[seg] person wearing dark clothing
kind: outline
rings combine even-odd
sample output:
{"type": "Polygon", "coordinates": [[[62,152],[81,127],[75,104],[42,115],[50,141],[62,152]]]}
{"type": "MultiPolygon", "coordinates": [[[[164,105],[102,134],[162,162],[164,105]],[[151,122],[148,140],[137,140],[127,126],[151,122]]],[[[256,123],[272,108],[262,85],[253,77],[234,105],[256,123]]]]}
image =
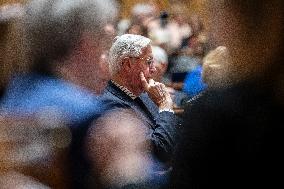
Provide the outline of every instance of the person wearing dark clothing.
{"type": "Polygon", "coordinates": [[[158,159],[164,162],[169,161],[171,158],[175,143],[175,139],[176,131],[174,127],[177,121],[174,114],[170,112],[166,111],[159,113],[158,107],[154,103],[149,97],[146,93],[144,93],[134,99],[133,99],[124,92],[116,85],[111,81],[110,81],[102,97],[102,104],[106,107],[105,109],[125,108],[129,108],[133,110],[137,115],[141,119],[145,122],[148,128],[149,132],[149,140],[153,143],[154,153],[158,159]]]}
{"type": "MultiPolygon", "coordinates": [[[[96,0],[93,1],[85,0],[62,1],[58,0],[32,0],[27,3],[25,7],[25,13],[21,21],[24,33],[23,46],[27,47],[27,57],[30,64],[28,73],[22,74],[16,74],[7,86],[7,88],[0,103],[1,112],[2,111],[9,115],[23,117],[33,116],[39,119],[45,118],[53,127],[57,126],[52,122],[62,121],[62,124],[67,126],[70,136],[67,146],[69,151],[65,154],[67,157],[64,163],[64,173],[61,178],[56,178],[61,181],[64,180],[64,186],[55,186],[48,179],[43,182],[53,188],[86,188],[90,187],[88,181],[90,176],[88,171],[89,167],[85,154],[84,138],[87,130],[93,119],[95,119],[101,111],[101,106],[97,97],[98,85],[101,81],[99,75],[103,72],[99,65],[100,58],[104,53],[108,43],[108,39],[104,29],[106,25],[112,22],[116,15],[117,11],[115,1],[109,0],[103,2],[96,0]]],[[[50,165],[45,165],[46,161],[38,161],[36,166],[45,167],[50,165]]],[[[59,141],[63,143],[66,139],[59,134],[59,141]]],[[[58,174],[54,173],[54,178],[58,174]]]]}
{"type": "Polygon", "coordinates": [[[283,168],[282,164],[283,154],[280,150],[283,143],[282,137],[284,129],[281,123],[282,122],[283,108],[272,98],[273,92],[265,87],[253,83],[243,83],[236,86],[224,89],[206,91],[196,99],[187,105],[184,118],[183,136],[176,152],[177,160],[174,165],[173,184],[176,188],[207,188],[211,187],[226,188],[238,188],[246,186],[256,188],[263,186],[269,187],[278,186],[281,182],[279,173],[283,168]]]}
{"type": "Polygon", "coordinates": [[[211,188],[283,188],[281,173],[283,169],[283,154],[281,150],[284,141],[282,137],[284,133],[283,120],[283,70],[282,56],[283,52],[282,43],[282,31],[280,26],[283,21],[283,7],[280,0],[274,0],[268,1],[226,1],[220,2],[208,1],[208,9],[214,18],[210,24],[213,33],[211,41],[215,43],[214,46],[224,45],[230,53],[230,60],[226,61],[222,60],[224,48],[209,59],[213,61],[221,60],[224,64],[210,62],[210,65],[220,65],[220,70],[213,66],[210,74],[206,73],[208,88],[194,99],[187,103],[183,117],[182,136],[178,142],[173,165],[170,188],[192,188],[196,189],[211,188]],[[269,11],[272,6],[274,11],[269,11]],[[259,36],[258,31],[263,34],[259,36]],[[224,31],[227,35],[222,35],[224,31]]]}

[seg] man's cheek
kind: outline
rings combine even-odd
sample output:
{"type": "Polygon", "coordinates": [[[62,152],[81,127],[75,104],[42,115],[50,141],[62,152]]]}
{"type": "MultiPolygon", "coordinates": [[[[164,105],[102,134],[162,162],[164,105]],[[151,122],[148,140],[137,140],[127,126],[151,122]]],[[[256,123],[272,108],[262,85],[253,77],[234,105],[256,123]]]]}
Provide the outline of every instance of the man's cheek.
{"type": "Polygon", "coordinates": [[[148,80],[152,77],[150,77],[148,72],[143,72],[144,74],[144,76],[147,81],[148,82],[150,81],[148,80]]]}
{"type": "Polygon", "coordinates": [[[151,76],[149,68],[143,71],[145,78],[149,78],[151,76]]]}

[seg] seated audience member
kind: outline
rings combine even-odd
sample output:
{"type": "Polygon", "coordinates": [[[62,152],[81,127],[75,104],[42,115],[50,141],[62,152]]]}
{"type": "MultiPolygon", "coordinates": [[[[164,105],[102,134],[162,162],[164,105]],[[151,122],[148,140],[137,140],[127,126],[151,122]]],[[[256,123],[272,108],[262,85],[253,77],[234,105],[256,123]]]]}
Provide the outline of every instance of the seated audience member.
{"type": "Polygon", "coordinates": [[[151,46],[153,55],[154,65],[156,69],[156,72],[153,73],[153,78],[154,80],[159,82],[163,82],[163,77],[167,69],[168,63],[168,57],[166,51],[162,48],[160,46],[152,44],[154,45],[151,46]]]}
{"type": "MultiPolygon", "coordinates": [[[[164,79],[164,76],[166,72],[168,64],[168,57],[165,50],[164,51],[161,47],[154,45],[152,45],[152,49],[154,64],[156,71],[153,75],[153,79],[156,81],[161,82],[163,83],[164,79]]],[[[170,87],[167,87],[167,91],[170,93],[174,103],[173,107],[176,114],[178,112],[175,110],[179,110],[179,108],[181,108],[182,103],[188,99],[188,95],[185,93],[181,91],[176,90],[170,87]]]]}
{"type": "Polygon", "coordinates": [[[191,97],[197,94],[205,88],[202,83],[198,83],[198,79],[201,78],[202,59],[203,59],[207,49],[207,38],[205,33],[201,32],[203,27],[200,18],[196,15],[197,16],[192,16],[191,20],[192,20],[191,24],[192,32],[189,38],[184,38],[184,42],[190,40],[188,39],[193,39],[190,45],[185,44],[181,45],[179,49],[177,49],[176,53],[170,59],[170,69],[168,70],[170,77],[171,75],[172,86],[177,89],[185,92],[191,97]]]}
{"type": "MultiPolygon", "coordinates": [[[[1,100],[0,106],[3,111],[12,116],[18,117],[23,117],[33,115],[41,112],[46,113],[51,121],[58,118],[63,119],[65,124],[68,125],[72,133],[72,141],[66,164],[70,170],[66,172],[66,177],[71,176],[68,180],[71,188],[86,188],[88,184],[88,168],[87,163],[83,156],[82,139],[89,125],[94,117],[99,113],[101,108],[96,95],[102,88],[101,83],[107,79],[98,75],[103,73],[104,54],[108,47],[109,34],[106,27],[115,17],[117,10],[115,2],[111,0],[102,1],[98,0],[75,0],[71,1],[51,0],[32,0],[27,3],[25,13],[21,23],[24,31],[24,39],[27,55],[27,60],[29,60],[31,65],[28,73],[22,74],[17,74],[8,85],[6,91],[1,100]]],[[[43,161],[39,166],[45,166],[43,161]]]]}
{"type": "Polygon", "coordinates": [[[184,82],[182,91],[183,91],[191,98],[199,94],[206,89],[207,86],[202,79],[202,65],[198,65],[198,66],[186,75],[184,82]]]}
{"type": "Polygon", "coordinates": [[[174,85],[176,85],[175,88],[179,90],[181,90],[185,79],[188,73],[189,73],[198,67],[201,63],[201,59],[193,56],[191,56],[179,54],[175,57],[171,59],[171,66],[169,70],[171,81],[173,83],[169,83],[170,86],[171,84],[174,88],[174,85]],[[180,86],[178,84],[179,82],[180,86]]]}
{"type": "Polygon", "coordinates": [[[181,46],[181,50],[185,52],[190,55],[190,54],[194,53],[196,55],[200,56],[204,56],[207,50],[208,46],[208,39],[206,31],[202,20],[200,16],[196,14],[192,14],[190,18],[190,25],[192,30],[190,31],[192,32],[190,36],[188,38],[184,38],[184,39],[181,46]]]}
{"type": "Polygon", "coordinates": [[[153,148],[153,153],[155,158],[166,165],[171,159],[175,144],[176,126],[176,118],[173,112],[173,102],[163,83],[156,82],[151,78],[156,70],[154,63],[152,51],[150,44],[150,39],[139,35],[126,34],[116,38],[110,50],[110,70],[112,77],[108,84],[107,88],[102,96],[102,100],[108,111],[117,108],[129,108],[134,111],[137,116],[147,127],[147,138],[153,148]]]}
{"type": "MultiPolygon", "coordinates": [[[[197,40],[196,44],[195,44],[190,48],[183,48],[178,51],[176,55],[171,57],[170,62],[171,65],[169,71],[168,69],[168,73],[171,77],[171,82],[173,82],[168,84],[172,85],[175,89],[182,90],[188,93],[188,95],[192,96],[196,95],[194,89],[191,89],[191,86],[184,86],[185,84],[191,85],[191,79],[201,78],[202,60],[204,57],[205,52],[204,51],[203,47],[200,45],[204,42],[199,42],[199,40],[197,40]]],[[[200,86],[201,90],[205,87],[204,86],[200,86]]]]}
{"type": "Polygon", "coordinates": [[[137,23],[132,23],[127,30],[126,33],[129,34],[141,35],[147,37],[148,34],[147,27],[144,26],[144,25],[137,23]]]}
{"type": "MultiPolygon", "coordinates": [[[[182,136],[176,151],[170,188],[192,188],[196,189],[211,188],[284,188],[282,174],[278,174],[283,170],[283,154],[280,150],[283,146],[283,90],[283,7],[282,0],[260,1],[208,1],[208,15],[213,19],[209,22],[209,28],[212,33],[212,39],[216,46],[225,45],[230,53],[230,60],[224,62],[226,66],[224,70],[215,69],[220,66],[222,69],[223,63],[205,64],[208,73],[204,73],[204,77],[209,87],[202,95],[185,108],[182,136]]],[[[225,49],[222,47],[213,53],[221,54],[220,60],[227,57],[225,49]]]]}
{"type": "Polygon", "coordinates": [[[216,87],[221,86],[223,82],[224,83],[228,82],[229,75],[227,75],[228,69],[228,64],[230,60],[227,48],[223,46],[221,46],[211,51],[203,58],[202,65],[199,65],[193,70],[189,73],[187,75],[184,82],[183,91],[187,93],[188,94],[190,98],[192,98],[204,91],[208,86],[212,87],[216,87]]]}
{"type": "Polygon", "coordinates": [[[130,19],[122,19],[119,21],[117,26],[118,30],[118,35],[120,35],[128,33],[137,34],[141,35],[141,31],[144,35],[148,24],[148,22],[154,18],[156,13],[158,12],[157,8],[154,4],[148,3],[137,3],[131,8],[131,12],[130,19]]]}

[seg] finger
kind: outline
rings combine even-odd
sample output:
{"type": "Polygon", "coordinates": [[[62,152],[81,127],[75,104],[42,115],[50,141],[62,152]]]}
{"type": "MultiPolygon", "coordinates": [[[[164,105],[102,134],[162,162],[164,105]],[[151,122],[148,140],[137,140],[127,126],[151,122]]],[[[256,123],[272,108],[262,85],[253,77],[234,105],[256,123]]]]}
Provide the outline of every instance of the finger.
{"type": "Polygon", "coordinates": [[[166,86],[162,83],[161,84],[161,88],[163,92],[163,93],[166,97],[167,95],[171,95],[166,86]]]}
{"type": "Polygon", "coordinates": [[[149,82],[149,86],[155,86],[155,81],[152,79],[150,79],[149,82]]]}
{"type": "Polygon", "coordinates": [[[166,95],[167,90],[166,92],[166,86],[165,88],[164,84],[160,83],[159,86],[162,94],[165,95],[166,95]]]}
{"type": "Polygon", "coordinates": [[[140,72],[140,77],[142,84],[142,85],[144,89],[144,90],[148,90],[149,89],[149,85],[143,73],[144,72],[140,72]]]}
{"type": "Polygon", "coordinates": [[[167,90],[167,87],[162,83],[161,82],[161,87],[166,90],[167,90]]]}

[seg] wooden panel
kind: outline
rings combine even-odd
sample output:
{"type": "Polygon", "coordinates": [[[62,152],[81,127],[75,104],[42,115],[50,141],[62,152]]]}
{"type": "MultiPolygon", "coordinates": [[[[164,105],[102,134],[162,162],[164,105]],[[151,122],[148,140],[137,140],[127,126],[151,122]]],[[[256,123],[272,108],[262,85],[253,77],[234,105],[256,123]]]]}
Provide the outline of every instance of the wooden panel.
{"type": "Polygon", "coordinates": [[[0,6],[4,4],[11,3],[24,3],[28,1],[26,0],[0,0],[0,6]]]}
{"type": "Polygon", "coordinates": [[[124,18],[129,18],[131,14],[131,10],[134,5],[138,3],[149,3],[153,4],[157,6],[159,10],[164,10],[168,9],[170,4],[168,0],[136,0],[121,0],[121,17],[124,18]]]}

